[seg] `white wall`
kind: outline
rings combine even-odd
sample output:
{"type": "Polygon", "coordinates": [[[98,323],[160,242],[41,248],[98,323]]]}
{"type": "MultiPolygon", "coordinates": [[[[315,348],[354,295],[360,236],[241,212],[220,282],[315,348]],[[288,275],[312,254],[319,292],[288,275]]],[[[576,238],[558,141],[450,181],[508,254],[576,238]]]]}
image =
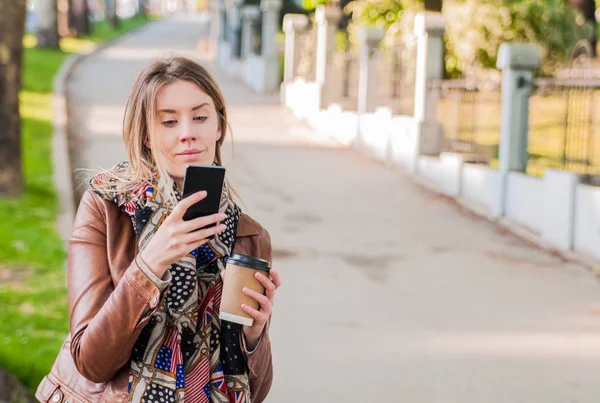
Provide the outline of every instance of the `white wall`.
{"type": "Polygon", "coordinates": [[[312,127],[320,133],[333,138],[345,145],[349,146],[353,144],[356,138],[357,132],[357,117],[355,112],[346,112],[342,110],[336,105],[331,105],[328,110],[323,110],[313,114],[309,119],[309,122],[312,127]]]}
{"type": "Polygon", "coordinates": [[[462,164],[462,178],[461,195],[466,199],[486,209],[490,212],[494,212],[499,200],[500,176],[497,170],[484,165],[468,164],[462,164]]]}
{"type": "Polygon", "coordinates": [[[443,175],[443,167],[438,157],[422,156],[417,158],[417,176],[424,182],[431,187],[441,188],[441,182],[443,175]]]}
{"type": "Polygon", "coordinates": [[[358,120],[359,124],[359,146],[363,148],[368,153],[375,158],[385,162],[389,161],[389,146],[391,131],[391,119],[392,115],[390,109],[381,109],[374,113],[368,113],[360,115],[358,120]]]}
{"type": "Polygon", "coordinates": [[[577,185],[575,197],[575,216],[574,220],[575,224],[574,233],[574,249],[600,259],[600,188],[592,187],[584,185],[577,185]]]}
{"type": "Polygon", "coordinates": [[[283,83],[282,86],[285,86],[285,90],[281,93],[285,94],[285,99],[281,100],[283,104],[292,110],[295,115],[300,118],[310,118],[319,112],[318,108],[320,96],[320,86],[314,82],[307,82],[301,78],[297,78],[291,83],[283,83]]]}
{"type": "Polygon", "coordinates": [[[390,140],[389,144],[390,160],[392,163],[410,172],[416,172],[417,137],[417,127],[418,123],[413,117],[405,116],[393,116],[390,123],[390,140]]]}
{"type": "Polygon", "coordinates": [[[231,44],[227,42],[219,42],[218,55],[217,54],[218,59],[218,63],[220,67],[226,69],[228,65],[231,58],[231,44]]]}
{"type": "Polygon", "coordinates": [[[575,204],[575,194],[579,179],[578,175],[572,172],[548,169],[544,173],[544,196],[542,207],[543,211],[542,226],[542,239],[552,246],[562,249],[570,249],[573,247],[575,204]]]}
{"type": "Polygon", "coordinates": [[[506,206],[506,218],[539,233],[541,230],[543,214],[544,190],[544,182],[539,178],[533,177],[520,173],[512,172],[508,174],[507,183],[506,206]]]}
{"type": "Polygon", "coordinates": [[[462,180],[461,167],[463,163],[462,159],[458,154],[444,153],[440,157],[420,156],[418,160],[417,176],[425,181],[426,184],[433,186],[444,194],[453,197],[459,197],[461,190],[461,184],[462,180]]]}

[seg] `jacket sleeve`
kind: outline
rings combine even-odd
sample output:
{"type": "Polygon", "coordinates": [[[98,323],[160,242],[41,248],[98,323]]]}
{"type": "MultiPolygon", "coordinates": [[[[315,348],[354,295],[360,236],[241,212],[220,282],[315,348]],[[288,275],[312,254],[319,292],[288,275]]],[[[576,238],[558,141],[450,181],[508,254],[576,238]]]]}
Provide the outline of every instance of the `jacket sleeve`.
{"type": "MultiPolygon", "coordinates": [[[[273,378],[273,371],[271,345],[269,337],[268,327],[271,321],[269,320],[258,344],[252,352],[245,351],[249,370],[249,379],[252,402],[258,403],[263,402],[270,390],[273,378]]],[[[260,252],[260,258],[267,260],[272,264],[272,249],[270,237],[267,231],[263,229],[263,231],[258,237],[258,248],[260,252]]]]}
{"type": "Polygon", "coordinates": [[[128,361],[134,345],[141,331],[159,305],[163,290],[147,277],[134,260],[126,270],[118,283],[114,284],[108,261],[107,238],[107,223],[106,210],[101,207],[102,201],[93,191],[87,191],[81,201],[69,243],[68,260],[68,283],[70,322],[70,329],[72,336],[71,353],[77,369],[85,377],[94,382],[104,382],[110,380],[128,361]]]}

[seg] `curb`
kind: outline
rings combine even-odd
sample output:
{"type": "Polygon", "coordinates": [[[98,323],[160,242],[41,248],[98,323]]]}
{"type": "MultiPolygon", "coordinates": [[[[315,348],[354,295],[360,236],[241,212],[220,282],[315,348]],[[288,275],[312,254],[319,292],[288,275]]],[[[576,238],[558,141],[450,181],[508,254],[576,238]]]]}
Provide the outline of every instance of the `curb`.
{"type": "Polygon", "coordinates": [[[76,207],[79,202],[75,190],[70,149],[70,140],[72,136],[71,128],[69,124],[70,104],[68,98],[68,84],[77,67],[88,58],[124,39],[131,35],[149,27],[161,20],[154,20],[116,37],[96,45],[93,45],[83,53],[74,54],[68,57],[59,70],[54,80],[53,89],[53,130],[52,147],[53,179],[58,198],[59,209],[57,223],[57,229],[67,251],[67,248],[76,212],[76,207]]]}

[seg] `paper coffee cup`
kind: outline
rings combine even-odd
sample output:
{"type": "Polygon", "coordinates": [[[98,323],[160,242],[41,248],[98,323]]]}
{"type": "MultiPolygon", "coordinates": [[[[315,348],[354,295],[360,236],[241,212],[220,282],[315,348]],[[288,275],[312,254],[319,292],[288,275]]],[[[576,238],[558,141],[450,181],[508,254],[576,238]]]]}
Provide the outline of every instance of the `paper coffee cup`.
{"type": "Polygon", "coordinates": [[[251,256],[239,254],[234,254],[226,259],[226,276],[224,281],[219,314],[220,319],[244,325],[251,326],[254,319],[240,308],[243,303],[255,309],[259,309],[259,305],[257,301],[243,293],[243,288],[246,287],[264,295],[265,290],[264,287],[255,276],[255,272],[262,272],[267,278],[269,275],[270,265],[268,261],[251,256]]]}

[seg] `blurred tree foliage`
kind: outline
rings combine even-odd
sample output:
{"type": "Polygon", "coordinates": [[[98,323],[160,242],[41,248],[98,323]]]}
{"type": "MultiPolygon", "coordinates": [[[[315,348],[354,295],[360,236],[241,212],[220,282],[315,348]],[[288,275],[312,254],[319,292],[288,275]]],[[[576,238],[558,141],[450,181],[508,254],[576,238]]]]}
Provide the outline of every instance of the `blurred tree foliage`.
{"type": "MultiPolygon", "coordinates": [[[[535,43],[541,48],[543,60],[542,74],[551,74],[562,63],[567,60],[573,47],[580,39],[588,37],[591,28],[585,25],[583,16],[563,0],[443,0],[443,13],[447,19],[446,42],[446,69],[451,76],[457,76],[461,74],[478,75],[495,67],[498,50],[502,42],[535,43]]],[[[364,24],[381,27],[387,30],[383,46],[414,46],[414,40],[410,41],[415,13],[423,9],[423,0],[355,0],[346,7],[346,12],[352,13],[352,22],[349,28],[351,42],[355,37],[354,32],[357,25],[364,24]]]]}

